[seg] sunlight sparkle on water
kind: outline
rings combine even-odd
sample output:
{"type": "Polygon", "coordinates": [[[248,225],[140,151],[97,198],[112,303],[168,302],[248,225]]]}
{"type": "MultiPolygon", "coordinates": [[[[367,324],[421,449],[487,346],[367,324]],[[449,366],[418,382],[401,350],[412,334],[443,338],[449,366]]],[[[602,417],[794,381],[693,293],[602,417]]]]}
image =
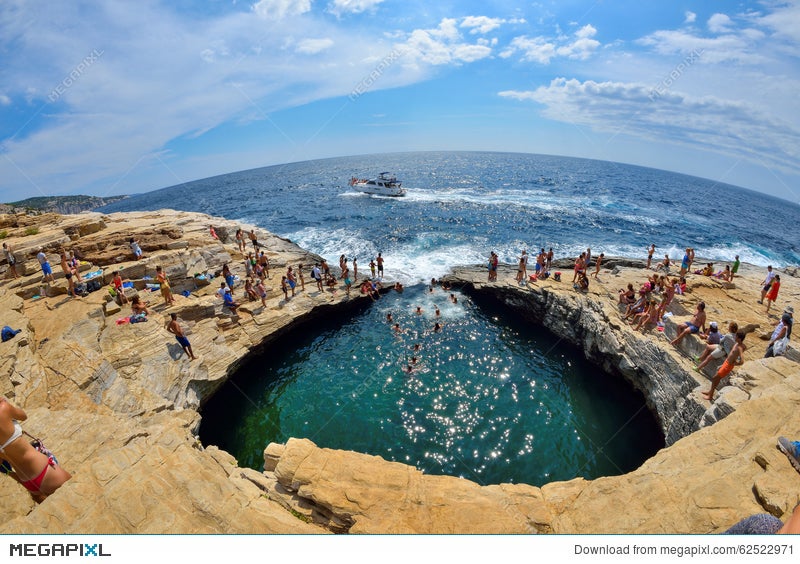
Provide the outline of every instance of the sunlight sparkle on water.
{"type": "MultiPolygon", "coordinates": [[[[269,374],[265,392],[249,390],[246,395],[257,399],[263,392],[266,419],[259,418],[258,430],[240,434],[256,443],[246,449],[254,468],[263,463],[263,445],[293,437],[308,437],[321,447],[350,449],[412,464],[424,471],[467,476],[491,483],[514,481],[541,484],[556,467],[566,480],[581,474],[594,478],[601,457],[592,457],[588,465],[585,441],[575,440],[574,428],[596,429],[579,421],[569,425],[569,420],[581,416],[571,403],[586,396],[592,407],[601,402],[602,390],[585,394],[569,384],[582,362],[565,363],[556,342],[538,343],[527,324],[509,329],[499,324],[500,316],[485,317],[467,296],[459,294],[459,304],[452,304],[444,292],[430,294],[425,288],[408,287],[403,295],[389,293],[361,315],[319,335],[298,336],[290,346],[283,346],[286,360],[274,351],[259,366],[269,374]],[[447,317],[443,332],[430,333],[428,315],[436,303],[447,317]],[[396,336],[385,320],[388,312],[407,332],[396,336]],[[411,375],[403,370],[413,355],[419,358],[411,375]],[[416,304],[422,304],[424,315],[415,315],[416,304]],[[472,453],[466,460],[454,453],[472,453]]],[[[631,417],[630,412],[605,409],[620,419],[609,427],[610,433],[590,439],[596,444],[604,444],[631,417]]],[[[249,405],[238,406],[242,393],[238,389],[225,408],[227,426],[233,412],[247,420],[249,405]]],[[[607,459],[612,472],[623,467],[618,454],[607,459]]],[[[247,386],[254,386],[260,377],[247,379],[247,386]]]]}

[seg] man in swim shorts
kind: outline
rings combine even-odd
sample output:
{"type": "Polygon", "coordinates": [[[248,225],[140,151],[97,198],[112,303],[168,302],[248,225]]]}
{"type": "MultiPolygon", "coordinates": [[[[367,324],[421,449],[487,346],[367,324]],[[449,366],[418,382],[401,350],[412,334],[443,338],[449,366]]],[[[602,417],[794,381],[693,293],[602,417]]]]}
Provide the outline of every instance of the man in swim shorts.
{"type": "Polygon", "coordinates": [[[40,247],[38,251],[37,258],[41,266],[43,274],[43,281],[55,282],[55,280],[52,273],[52,269],[47,257],[42,248],[40,247]]]}
{"type": "Polygon", "coordinates": [[[249,237],[254,248],[254,252],[258,253],[261,246],[259,242],[258,241],[257,236],[255,233],[254,229],[251,229],[249,233],[249,237]]]}
{"type": "Polygon", "coordinates": [[[736,343],[730,352],[712,380],[711,386],[709,392],[702,392],[701,395],[707,400],[712,401],[717,386],[722,379],[731,373],[735,365],[739,365],[743,364],[743,354],[746,348],[743,342],[746,334],[742,329],[736,332],[736,343]]]}
{"type": "Polygon", "coordinates": [[[379,252],[376,259],[378,274],[381,277],[385,276],[384,275],[384,260],[381,253],[379,252]]]}
{"type": "Polygon", "coordinates": [[[763,285],[760,298],[758,301],[759,304],[763,304],[763,300],[764,300],[767,293],[770,289],[772,285],[773,280],[776,274],[773,270],[772,266],[770,264],[767,268],[767,274],[762,284],[763,285]]]}
{"type": "Polygon", "coordinates": [[[175,335],[176,339],[191,360],[195,360],[195,356],[193,353],[191,345],[177,319],[177,313],[171,313],[170,315],[171,319],[167,326],[167,331],[175,335]]]}
{"type": "Polygon", "coordinates": [[[705,324],[706,318],[705,307],[705,303],[701,301],[697,306],[695,313],[690,321],[678,325],[677,330],[677,337],[670,343],[674,346],[676,346],[681,342],[683,338],[690,334],[697,334],[702,330],[705,334],[705,324]]]}

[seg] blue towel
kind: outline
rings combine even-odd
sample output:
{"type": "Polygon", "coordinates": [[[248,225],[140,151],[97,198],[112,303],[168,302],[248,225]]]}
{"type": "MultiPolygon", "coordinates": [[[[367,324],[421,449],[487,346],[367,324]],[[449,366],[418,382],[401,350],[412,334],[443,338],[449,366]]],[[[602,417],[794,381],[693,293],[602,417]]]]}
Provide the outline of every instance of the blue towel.
{"type": "Polygon", "coordinates": [[[8,326],[4,326],[0,334],[3,343],[11,339],[19,333],[21,332],[21,329],[15,330],[8,326]]]}

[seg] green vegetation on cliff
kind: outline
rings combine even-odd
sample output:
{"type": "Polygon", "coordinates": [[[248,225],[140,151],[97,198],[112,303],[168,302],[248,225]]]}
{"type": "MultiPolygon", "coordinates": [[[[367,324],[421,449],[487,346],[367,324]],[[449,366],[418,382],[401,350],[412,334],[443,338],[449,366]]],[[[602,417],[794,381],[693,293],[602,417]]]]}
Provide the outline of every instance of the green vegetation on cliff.
{"type": "Polygon", "coordinates": [[[0,210],[8,212],[21,211],[48,212],[53,212],[63,214],[73,214],[88,210],[92,210],[105,205],[113,203],[128,197],[127,195],[107,197],[102,197],[82,195],[75,195],[73,196],[53,196],[35,197],[2,205],[7,210],[0,210]]]}

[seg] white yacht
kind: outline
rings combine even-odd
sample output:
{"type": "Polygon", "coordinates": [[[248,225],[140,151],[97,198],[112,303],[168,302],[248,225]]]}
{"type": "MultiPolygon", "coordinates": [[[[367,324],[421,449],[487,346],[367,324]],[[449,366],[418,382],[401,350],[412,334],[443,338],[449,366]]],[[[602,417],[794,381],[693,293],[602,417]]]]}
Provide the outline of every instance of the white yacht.
{"type": "Polygon", "coordinates": [[[406,190],[401,187],[401,182],[397,181],[396,177],[387,172],[381,172],[377,178],[373,179],[358,179],[354,177],[350,180],[350,185],[355,189],[363,193],[397,197],[406,195],[406,190]]]}

